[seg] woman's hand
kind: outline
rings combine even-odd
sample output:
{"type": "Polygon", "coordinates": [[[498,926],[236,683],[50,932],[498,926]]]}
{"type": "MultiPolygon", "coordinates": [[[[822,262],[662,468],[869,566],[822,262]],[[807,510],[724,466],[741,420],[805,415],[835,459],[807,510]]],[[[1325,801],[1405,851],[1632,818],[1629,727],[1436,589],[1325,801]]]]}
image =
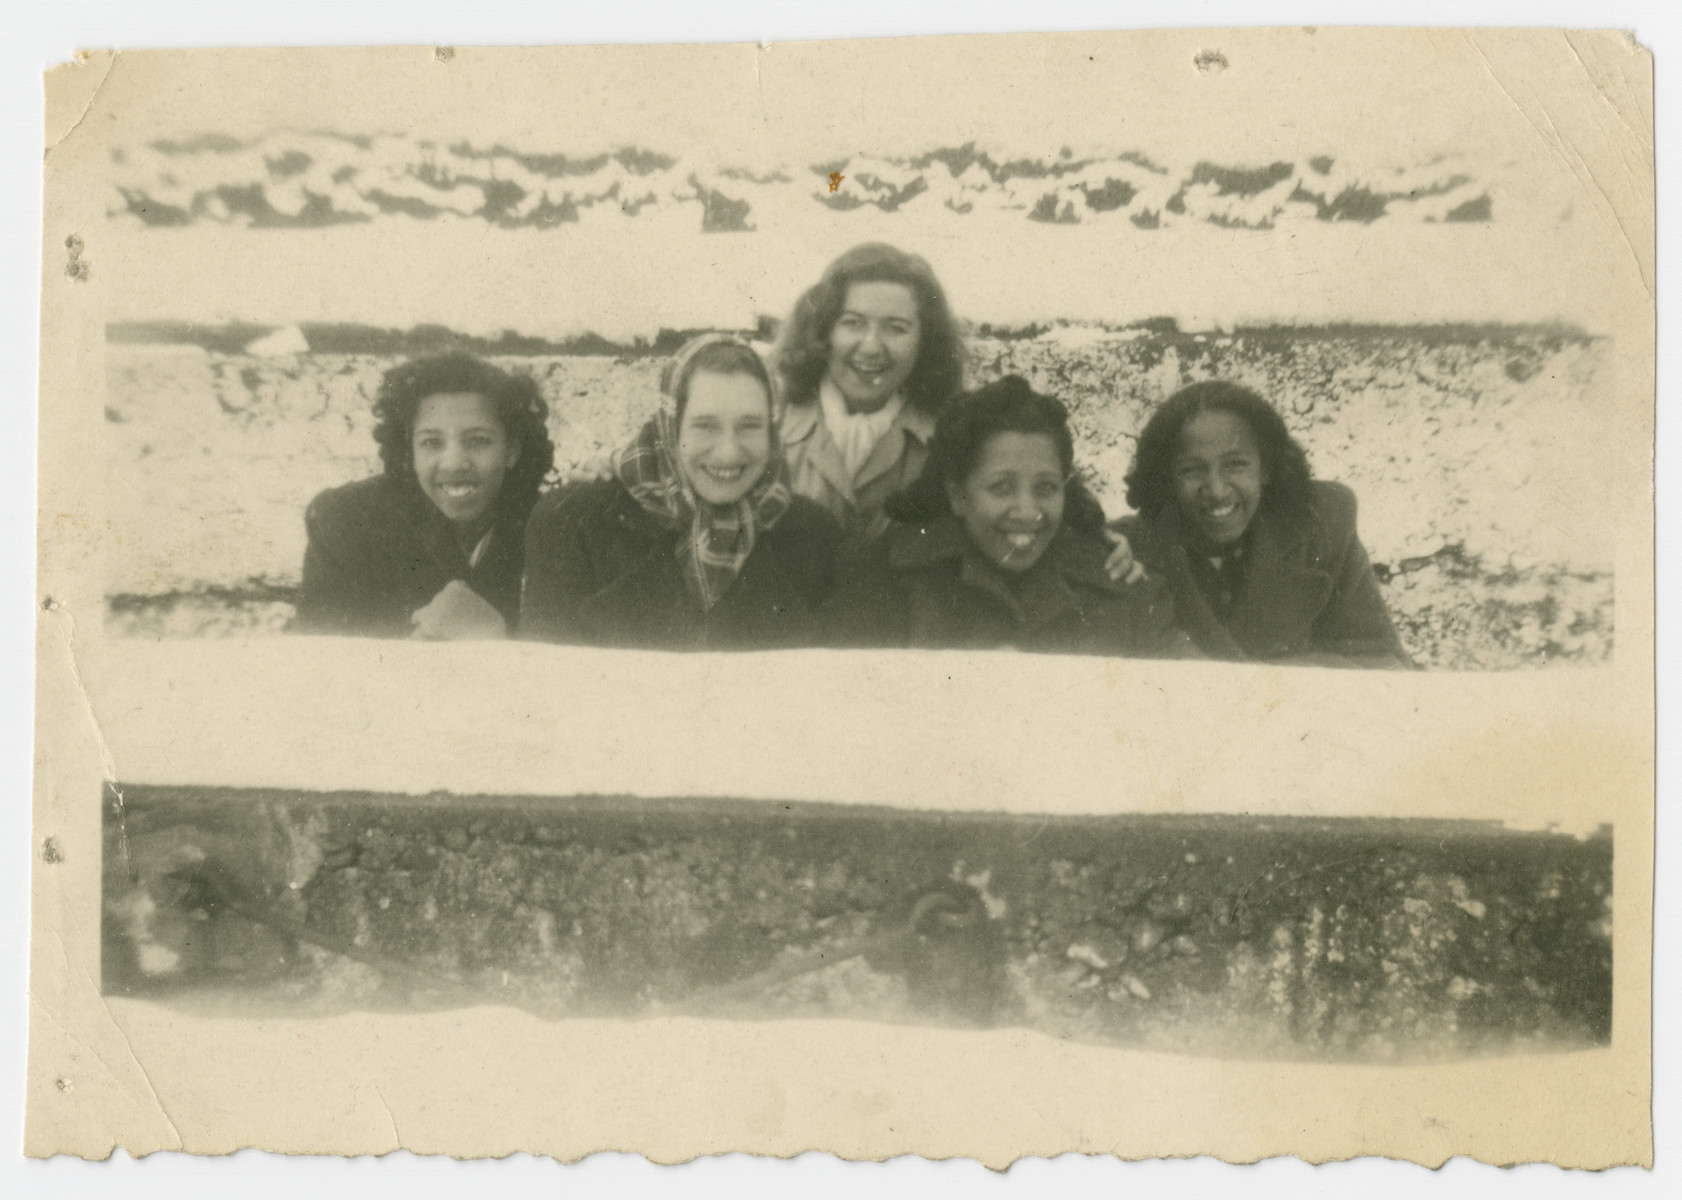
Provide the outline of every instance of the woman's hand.
{"type": "Polygon", "coordinates": [[[615,474],[611,459],[605,455],[592,458],[579,465],[567,470],[560,475],[559,486],[568,486],[576,484],[611,480],[615,474]]]}
{"type": "Polygon", "coordinates": [[[1112,529],[1105,528],[1105,536],[1115,545],[1105,563],[1105,570],[1113,582],[1125,585],[1135,584],[1146,577],[1146,570],[1134,557],[1130,544],[1124,535],[1112,529]]]}
{"type": "Polygon", "coordinates": [[[420,640],[499,640],[508,638],[507,624],[500,612],[460,580],[452,580],[425,606],[412,615],[412,638],[420,640]]]}

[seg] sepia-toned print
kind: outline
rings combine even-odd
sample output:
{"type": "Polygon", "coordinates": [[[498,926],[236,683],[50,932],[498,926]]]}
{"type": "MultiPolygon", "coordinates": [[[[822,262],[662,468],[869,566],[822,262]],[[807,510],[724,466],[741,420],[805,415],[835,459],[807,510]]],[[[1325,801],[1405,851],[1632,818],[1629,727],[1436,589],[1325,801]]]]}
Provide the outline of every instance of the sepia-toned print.
{"type": "Polygon", "coordinates": [[[92,59],[53,73],[47,196],[29,1152],[541,1153],[967,1155],[1001,1168],[1025,1154],[1394,1156],[1604,1166],[1649,1158],[1652,799],[1652,163],[1650,59],[1620,34],[1262,29],[738,46],[180,52],[92,59]]]}

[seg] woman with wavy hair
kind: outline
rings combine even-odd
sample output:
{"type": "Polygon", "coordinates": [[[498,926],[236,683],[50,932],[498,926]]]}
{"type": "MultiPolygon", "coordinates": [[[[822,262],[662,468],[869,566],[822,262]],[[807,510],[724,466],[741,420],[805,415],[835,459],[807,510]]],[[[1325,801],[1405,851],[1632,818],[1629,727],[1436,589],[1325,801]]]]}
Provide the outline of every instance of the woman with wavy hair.
{"type": "Polygon", "coordinates": [[[385,372],[374,406],[383,474],[318,494],[306,511],[307,546],[295,627],[304,632],[445,640],[505,637],[517,621],[524,552],[524,525],[553,462],[554,449],[546,428],[547,407],[531,377],[508,373],[466,353],[454,353],[405,362],[385,372]]]}
{"type": "Polygon", "coordinates": [[[1177,619],[1205,653],[1219,659],[1283,661],[1330,666],[1411,667],[1385,607],[1371,564],[1356,532],[1356,497],[1347,486],[1311,478],[1307,457],[1273,407],[1257,393],[1228,381],[1205,381],[1179,390],[1159,407],[1142,430],[1127,481],[1127,500],[1138,515],[1117,523],[1145,568],[1172,588],[1177,619]]]}
{"type": "Polygon", "coordinates": [[[889,523],[881,509],[888,496],[910,485],[923,469],[935,421],[947,400],[963,388],[964,348],[943,289],[926,260],[887,244],[869,243],[853,247],[829,264],[818,281],[797,300],[774,355],[787,407],[781,429],[792,489],[822,505],[840,522],[848,539],[862,543],[881,535],[889,523]]]}
{"type": "Polygon", "coordinates": [[[956,399],[944,409],[935,427],[927,462],[915,483],[886,502],[894,526],[869,551],[848,561],[828,611],[830,639],[836,645],[925,648],[1014,649],[1052,653],[1158,657],[1194,656],[1190,641],[1175,626],[1167,587],[1158,579],[1119,584],[1105,563],[1112,550],[1100,507],[1075,476],[1073,441],[1065,407],[1053,397],[1036,393],[1023,378],[1010,375],[956,399]]]}
{"type": "Polygon", "coordinates": [[[605,646],[670,649],[748,649],[808,645],[816,640],[815,614],[829,592],[839,530],[832,518],[812,500],[792,494],[778,443],[768,370],[752,347],[732,336],[714,334],[694,339],[676,354],[663,371],[661,405],[632,441],[611,458],[611,476],[574,482],[551,493],[534,510],[528,528],[521,636],[537,640],[605,646]]]}

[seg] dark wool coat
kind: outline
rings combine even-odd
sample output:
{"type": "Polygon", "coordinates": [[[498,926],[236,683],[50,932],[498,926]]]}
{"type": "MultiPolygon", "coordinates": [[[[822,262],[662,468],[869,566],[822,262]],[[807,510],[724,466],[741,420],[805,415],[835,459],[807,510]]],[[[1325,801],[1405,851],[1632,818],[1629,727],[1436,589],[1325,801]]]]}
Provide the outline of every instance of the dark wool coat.
{"type": "Polygon", "coordinates": [[[759,532],[754,549],[726,594],[704,613],[687,591],[677,555],[680,533],[656,520],[614,479],[577,484],[547,495],[534,510],[527,526],[526,575],[520,636],[528,639],[602,646],[682,650],[777,648],[810,645],[817,641],[816,613],[831,588],[839,526],[818,504],[798,496],[774,527],[759,532]]]}
{"type": "Polygon", "coordinates": [[[1170,585],[1178,621],[1206,655],[1221,660],[1297,660],[1325,665],[1402,668],[1411,666],[1385,607],[1371,564],[1356,534],[1356,496],[1340,483],[1313,482],[1313,509],[1307,521],[1290,522],[1265,509],[1257,513],[1248,532],[1242,579],[1229,620],[1223,624],[1196,584],[1176,509],[1171,504],[1152,518],[1136,516],[1115,522],[1148,572],[1170,585]]]}
{"type": "Polygon", "coordinates": [[[407,638],[411,630],[411,614],[428,604],[451,580],[461,580],[497,609],[512,628],[517,621],[524,550],[522,523],[516,513],[500,517],[476,566],[471,565],[451,523],[426,497],[415,482],[382,475],[325,491],[313,500],[304,514],[308,539],[295,626],[301,632],[407,638]]]}
{"type": "Polygon", "coordinates": [[[882,540],[844,564],[835,596],[828,609],[828,636],[832,645],[988,649],[1011,648],[1034,652],[1140,657],[1196,657],[1194,648],[1175,625],[1167,586],[1157,579],[1126,586],[1111,581],[1103,566],[1112,547],[1097,535],[1077,533],[1065,522],[1041,557],[1013,586],[973,545],[956,517],[945,516],[927,524],[896,524],[882,540]]]}

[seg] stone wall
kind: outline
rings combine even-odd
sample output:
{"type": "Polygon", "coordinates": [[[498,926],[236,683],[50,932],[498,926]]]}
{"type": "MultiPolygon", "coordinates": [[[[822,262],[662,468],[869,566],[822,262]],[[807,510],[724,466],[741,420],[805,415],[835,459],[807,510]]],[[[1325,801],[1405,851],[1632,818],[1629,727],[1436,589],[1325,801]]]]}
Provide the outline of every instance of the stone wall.
{"type": "Polygon", "coordinates": [[[495,1002],[551,1016],[686,1013],[735,1018],[826,1016],[964,1026],[1028,1026],[1063,1036],[1169,1050],[1264,1057],[1391,1060],[1608,1043],[1611,1017],[1611,838],[1510,831],[1488,822],[1166,816],[1060,818],[938,815],[854,806],[613,798],[515,799],[124,787],[105,804],[104,990],[239,1012],[325,1013],[360,1008],[425,1009],[495,1002]]]}

